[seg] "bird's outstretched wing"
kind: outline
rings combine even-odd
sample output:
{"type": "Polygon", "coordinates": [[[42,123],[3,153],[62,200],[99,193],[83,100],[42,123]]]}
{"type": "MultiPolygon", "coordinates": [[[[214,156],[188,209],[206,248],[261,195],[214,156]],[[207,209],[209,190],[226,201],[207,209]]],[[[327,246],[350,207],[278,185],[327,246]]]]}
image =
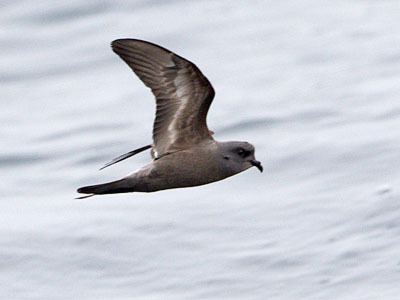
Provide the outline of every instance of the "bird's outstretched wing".
{"type": "Polygon", "coordinates": [[[141,80],[151,89],[156,98],[156,115],[153,130],[153,151],[156,159],[169,153],[188,148],[206,139],[213,139],[206,123],[206,116],[215,94],[214,90],[209,81],[194,64],[166,49],[154,44],[144,41],[133,39],[120,39],[112,42],[112,50],[121,57],[141,80]]]}
{"type": "Polygon", "coordinates": [[[99,169],[100,170],[101,170],[108,167],[112,165],[128,158],[139,153],[151,148],[153,146],[151,145],[147,145],[140,148],[136,149],[124,154],[117,157],[112,160],[99,169]]]}

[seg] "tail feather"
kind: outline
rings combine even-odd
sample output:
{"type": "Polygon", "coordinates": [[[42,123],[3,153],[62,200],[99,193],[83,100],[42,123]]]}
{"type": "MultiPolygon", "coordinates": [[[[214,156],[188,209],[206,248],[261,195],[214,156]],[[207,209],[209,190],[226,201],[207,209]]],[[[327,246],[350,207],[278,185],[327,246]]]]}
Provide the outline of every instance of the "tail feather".
{"type": "Polygon", "coordinates": [[[126,178],[124,178],[119,180],[102,184],[93,185],[89,186],[82,187],[77,190],[78,193],[87,194],[97,195],[102,194],[109,194],[120,193],[133,192],[134,190],[133,186],[131,181],[126,178]]]}

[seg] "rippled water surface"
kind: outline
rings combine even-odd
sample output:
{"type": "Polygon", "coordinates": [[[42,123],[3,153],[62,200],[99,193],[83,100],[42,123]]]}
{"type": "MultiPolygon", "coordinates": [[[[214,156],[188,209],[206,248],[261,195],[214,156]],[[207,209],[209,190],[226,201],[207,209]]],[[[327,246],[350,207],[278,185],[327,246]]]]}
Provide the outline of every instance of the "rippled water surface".
{"type": "Polygon", "coordinates": [[[0,7],[0,299],[356,299],[399,299],[400,281],[400,8],[398,1],[321,1],[313,0],[285,1],[3,1],[0,7]],[[126,194],[73,200],[77,186],[121,178],[150,160],[147,152],[100,172],[98,168],[113,157],[151,142],[154,101],[150,92],[109,48],[110,41],[123,37],[145,39],[162,45],[195,62],[214,85],[216,95],[207,121],[219,140],[247,140],[255,145],[257,158],[263,162],[266,171],[261,174],[254,168],[230,179],[201,187],[148,194],[126,194]]]}

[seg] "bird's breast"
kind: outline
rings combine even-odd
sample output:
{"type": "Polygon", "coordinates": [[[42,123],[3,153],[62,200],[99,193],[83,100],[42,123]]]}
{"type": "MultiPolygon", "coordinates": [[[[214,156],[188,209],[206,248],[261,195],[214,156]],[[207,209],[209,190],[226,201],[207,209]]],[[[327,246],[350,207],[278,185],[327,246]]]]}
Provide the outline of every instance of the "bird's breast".
{"type": "Polygon", "coordinates": [[[147,177],[147,185],[152,191],[157,190],[172,188],[187,187],[201,185],[209,183],[223,179],[229,176],[220,168],[220,164],[212,151],[204,151],[190,150],[191,149],[181,151],[165,156],[158,160],[154,161],[153,166],[149,169],[149,173],[147,177]]]}

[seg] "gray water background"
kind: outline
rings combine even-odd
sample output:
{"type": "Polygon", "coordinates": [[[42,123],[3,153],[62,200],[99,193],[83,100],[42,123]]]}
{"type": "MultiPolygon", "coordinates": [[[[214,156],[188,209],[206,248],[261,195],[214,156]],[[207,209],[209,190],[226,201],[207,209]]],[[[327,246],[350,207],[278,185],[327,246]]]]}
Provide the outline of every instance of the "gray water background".
{"type": "Polygon", "coordinates": [[[260,1],[1,1],[0,9],[0,299],[342,299],[400,299],[400,3],[396,1],[301,0],[260,1]],[[193,61],[213,83],[216,95],[207,120],[218,140],[246,140],[256,145],[256,157],[264,163],[265,171],[262,175],[254,168],[230,179],[201,187],[148,194],[128,194],[73,200],[77,186],[121,178],[149,161],[147,152],[100,172],[98,168],[113,157],[151,142],[154,101],[151,93],[110,49],[110,41],[124,37],[144,39],[164,46],[193,61]]]}

